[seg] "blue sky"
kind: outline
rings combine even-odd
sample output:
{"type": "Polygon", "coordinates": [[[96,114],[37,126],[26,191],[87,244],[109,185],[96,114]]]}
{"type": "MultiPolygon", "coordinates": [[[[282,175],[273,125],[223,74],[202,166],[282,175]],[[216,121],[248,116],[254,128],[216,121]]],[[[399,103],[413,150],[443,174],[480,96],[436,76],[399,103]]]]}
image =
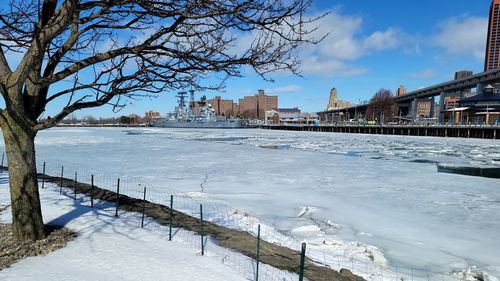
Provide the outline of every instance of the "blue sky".
{"type": "MultiPolygon", "coordinates": [[[[456,70],[468,69],[477,73],[483,70],[488,13],[491,0],[421,0],[417,1],[375,0],[340,0],[336,1],[316,0],[310,14],[318,14],[327,11],[331,13],[319,22],[319,32],[333,32],[317,46],[305,48],[299,52],[302,62],[302,77],[282,73],[270,74],[275,83],[266,82],[250,72],[246,72],[245,77],[228,80],[225,92],[204,92],[209,98],[216,95],[236,101],[243,96],[255,94],[258,89],[265,89],[268,94],[279,95],[279,107],[298,107],[307,112],[313,112],[325,110],[330,89],[336,86],[339,98],[355,103],[369,99],[379,88],[387,88],[394,91],[402,84],[411,91],[416,89],[452,79],[456,70]]],[[[110,106],[77,112],[75,116],[82,117],[87,115],[100,116],[116,116],[134,113],[141,115],[148,110],[156,110],[164,114],[172,109],[176,104],[175,92],[170,92],[155,98],[130,101],[127,107],[117,113],[113,113],[110,106]]],[[[47,114],[52,115],[60,108],[61,104],[54,104],[47,109],[47,114]]]]}
{"type": "MultiPolygon", "coordinates": [[[[330,12],[326,19],[321,21],[320,30],[326,32],[333,30],[329,37],[316,47],[314,53],[304,52],[302,70],[302,77],[279,74],[272,75],[276,83],[269,83],[251,75],[244,78],[233,79],[227,83],[227,91],[220,95],[235,100],[245,95],[255,94],[259,88],[266,89],[268,93],[279,95],[279,107],[298,107],[305,111],[312,112],[324,110],[327,104],[330,88],[336,87],[340,98],[356,103],[370,98],[379,88],[387,88],[395,91],[401,84],[412,90],[453,79],[455,70],[467,69],[480,73],[484,66],[484,52],[486,41],[487,22],[490,0],[430,0],[408,1],[384,0],[371,1],[365,0],[352,0],[334,1],[316,0],[312,13],[330,12]]],[[[175,103],[175,99],[170,96],[161,98],[156,106],[166,104],[168,108],[154,107],[163,112],[175,103]]],[[[208,96],[216,95],[209,92],[208,96]]]]}

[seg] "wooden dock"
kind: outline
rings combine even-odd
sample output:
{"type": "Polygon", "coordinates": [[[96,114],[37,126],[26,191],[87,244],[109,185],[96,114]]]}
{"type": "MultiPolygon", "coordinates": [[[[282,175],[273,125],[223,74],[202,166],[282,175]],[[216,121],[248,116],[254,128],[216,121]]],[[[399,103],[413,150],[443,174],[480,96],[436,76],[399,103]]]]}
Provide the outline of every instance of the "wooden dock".
{"type": "Polygon", "coordinates": [[[418,136],[445,137],[473,138],[492,139],[500,138],[500,126],[427,126],[405,125],[335,125],[262,125],[261,128],[275,130],[301,131],[320,132],[352,133],[357,134],[397,135],[418,136]]]}

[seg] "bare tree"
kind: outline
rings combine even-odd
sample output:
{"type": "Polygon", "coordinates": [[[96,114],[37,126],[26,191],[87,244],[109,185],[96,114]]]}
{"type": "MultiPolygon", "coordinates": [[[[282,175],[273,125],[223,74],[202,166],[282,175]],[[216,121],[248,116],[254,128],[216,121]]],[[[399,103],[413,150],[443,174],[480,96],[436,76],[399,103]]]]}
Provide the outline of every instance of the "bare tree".
{"type": "Polygon", "coordinates": [[[267,73],[278,70],[288,70],[296,74],[298,62],[295,50],[304,43],[317,43],[311,36],[315,28],[307,28],[319,18],[307,18],[304,13],[313,0],[55,0],[10,0],[0,12],[0,90],[6,105],[0,112],[0,120],[8,157],[14,233],[19,240],[37,240],[45,237],[36,176],[34,139],[38,131],[53,126],[76,110],[112,104],[115,109],[122,107],[125,99],[158,94],[165,91],[185,88],[198,89],[221,89],[226,78],[240,76],[241,66],[248,66],[265,79],[269,79],[267,73]],[[60,112],[52,116],[43,116],[47,105],[52,103],[62,104],[60,112]],[[23,57],[17,65],[7,59],[14,54],[23,57]],[[206,78],[218,78],[217,83],[206,85],[206,78]]]}
{"type": "Polygon", "coordinates": [[[367,119],[374,120],[378,120],[380,124],[393,120],[394,116],[394,109],[395,103],[393,94],[390,90],[386,89],[380,89],[370,100],[370,102],[367,108],[366,115],[367,119]]]}

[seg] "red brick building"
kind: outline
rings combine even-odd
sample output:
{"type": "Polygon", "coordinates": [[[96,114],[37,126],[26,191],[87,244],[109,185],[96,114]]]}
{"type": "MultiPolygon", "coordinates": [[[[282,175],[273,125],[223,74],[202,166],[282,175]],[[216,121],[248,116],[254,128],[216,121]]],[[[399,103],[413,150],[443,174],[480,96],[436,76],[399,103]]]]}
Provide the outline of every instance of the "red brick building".
{"type": "Polygon", "coordinates": [[[219,116],[237,116],[239,112],[239,108],[238,104],[233,102],[233,100],[223,99],[221,99],[221,96],[216,96],[212,99],[207,101],[210,105],[211,104],[213,109],[215,110],[215,114],[219,116]]]}
{"type": "Polygon", "coordinates": [[[239,100],[239,111],[241,116],[245,118],[256,118],[261,120],[265,120],[265,112],[271,110],[276,110],[278,106],[278,96],[267,96],[264,92],[264,90],[259,90],[257,95],[251,96],[246,96],[242,99],[239,100]]]}
{"type": "Polygon", "coordinates": [[[402,85],[397,89],[396,94],[396,96],[402,96],[406,94],[407,93],[407,89],[403,86],[402,85]]]}
{"type": "Polygon", "coordinates": [[[485,65],[484,69],[485,71],[493,69],[500,68],[500,59],[499,61],[500,53],[500,0],[493,0],[490,9],[488,30],[487,39],[486,53],[485,60],[485,65]]]}

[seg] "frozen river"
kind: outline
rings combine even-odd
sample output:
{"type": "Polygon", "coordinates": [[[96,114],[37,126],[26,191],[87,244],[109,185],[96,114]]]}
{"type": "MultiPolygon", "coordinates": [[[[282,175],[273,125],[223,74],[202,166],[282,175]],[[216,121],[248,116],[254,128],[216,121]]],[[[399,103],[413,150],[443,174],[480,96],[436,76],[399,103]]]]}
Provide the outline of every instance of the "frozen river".
{"type": "Polygon", "coordinates": [[[377,262],[428,269],[439,272],[449,272],[474,266],[499,278],[500,272],[500,180],[443,173],[438,173],[436,163],[500,167],[500,141],[487,140],[296,132],[250,129],[246,130],[118,129],[87,128],[69,129],[58,128],[40,132],[36,141],[38,159],[58,159],[121,174],[133,174],[154,185],[169,187],[193,195],[225,202],[229,206],[243,210],[272,223],[284,232],[325,250],[347,255],[361,250],[377,262]]]}

